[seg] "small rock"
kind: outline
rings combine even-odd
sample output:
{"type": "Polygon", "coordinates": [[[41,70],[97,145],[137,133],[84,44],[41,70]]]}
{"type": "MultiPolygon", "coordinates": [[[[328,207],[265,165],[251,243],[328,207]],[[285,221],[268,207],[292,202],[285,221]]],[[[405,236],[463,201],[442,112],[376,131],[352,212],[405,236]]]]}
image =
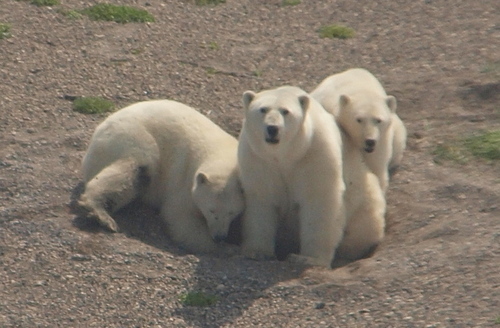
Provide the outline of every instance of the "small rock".
{"type": "Polygon", "coordinates": [[[76,255],[72,255],[70,259],[74,261],[82,261],[80,262],[87,261],[91,261],[92,258],[90,256],[86,255],[78,254],[74,254],[76,255]]]}

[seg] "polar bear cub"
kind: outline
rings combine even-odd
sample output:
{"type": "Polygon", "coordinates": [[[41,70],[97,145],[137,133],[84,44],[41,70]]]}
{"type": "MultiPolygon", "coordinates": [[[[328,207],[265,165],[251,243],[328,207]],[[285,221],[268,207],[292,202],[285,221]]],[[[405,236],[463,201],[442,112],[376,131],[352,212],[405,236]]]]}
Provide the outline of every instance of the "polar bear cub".
{"type": "Polygon", "coordinates": [[[389,170],[395,170],[400,163],[406,144],[407,133],[403,123],[396,113],[397,102],[395,96],[388,96],[380,83],[371,73],[364,69],[356,68],[325,78],[310,95],[321,103],[326,110],[335,116],[337,122],[352,138],[357,147],[364,153],[363,157],[369,167],[377,176],[384,192],[387,190],[389,182],[389,170]]]}
{"type": "Polygon", "coordinates": [[[242,253],[250,258],[275,257],[275,245],[278,228],[284,221],[297,222],[297,228],[300,241],[300,255],[292,255],[292,259],[309,265],[330,266],[336,249],[342,238],[345,224],[345,213],[343,199],[345,188],[342,175],[341,138],[338,128],[332,123],[333,117],[304,91],[296,87],[286,86],[260,92],[246,91],[243,95],[243,102],[246,114],[239,140],[238,157],[240,176],[246,199],[246,210],[243,217],[243,228],[242,253]]]}
{"type": "Polygon", "coordinates": [[[101,225],[112,231],[117,231],[118,227],[111,215],[134,199],[139,198],[147,203],[160,209],[161,216],[167,224],[168,232],[173,240],[192,251],[212,251],[217,248],[216,243],[226,238],[231,221],[244,211],[244,199],[238,177],[237,162],[237,140],[225,132],[206,117],[192,108],[172,100],[157,100],[136,103],[120,110],[110,116],[96,128],[82,163],[85,190],[77,204],[86,216],[96,219],[101,225]]]}
{"type": "Polygon", "coordinates": [[[385,224],[386,202],[385,197],[377,177],[366,165],[363,160],[363,155],[359,150],[355,142],[345,131],[341,131],[343,142],[343,167],[344,179],[346,186],[345,198],[346,218],[346,227],[343,239],[337,250],[337,257],[346,260],[355,260],[366,256],[381,242],[385,234],[385,224]]]}

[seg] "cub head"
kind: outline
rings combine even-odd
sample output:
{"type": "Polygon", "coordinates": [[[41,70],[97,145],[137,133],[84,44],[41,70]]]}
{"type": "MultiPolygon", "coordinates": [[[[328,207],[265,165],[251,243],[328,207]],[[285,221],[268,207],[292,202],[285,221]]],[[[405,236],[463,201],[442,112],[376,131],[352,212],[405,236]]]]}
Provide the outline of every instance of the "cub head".
{"type": "Polygon", "coordinates": [[[397,106],[395,97],[389,96],[379,101],[367,98],[363,99],[341,95],[339,99],[339,106],[340,110],[337,120],[340,126],[359,148],[364,150],[365,152],[370,153],[374,151],[380,139],[386,132],[391,123],[392,113],[395,113],[397,106]]]}
{"type": "Polygon", "coordinates": [[[306,93],[297,88],[291,87],[283,87],[276,89],[263,91],[257,94],[252,91],[246,91],[243,95],[243,104],[246,112],[245,123],[245,127],[252,143],[261,149],[278,147],[291,141],[299,132],[302,128],[303,124],[309,105],[310,100],[306,93]]]}
{"type": "Polygon", "coordinates": [[[231,222],[243,213],[245,205],[243,192],[235,169],[231,174],[223,174],[211,173],[200,171],[196,173],[192,191],[192,195],[194,202],[205,218],[209,232],[213,240],[217,242],[224,241],[228,234],[231,222]]]}

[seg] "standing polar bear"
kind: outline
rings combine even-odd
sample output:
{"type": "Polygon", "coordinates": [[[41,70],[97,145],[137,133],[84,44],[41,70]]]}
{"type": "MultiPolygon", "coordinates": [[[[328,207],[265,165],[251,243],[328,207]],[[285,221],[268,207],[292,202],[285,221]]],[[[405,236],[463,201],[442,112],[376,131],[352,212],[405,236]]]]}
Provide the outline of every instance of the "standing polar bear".
{"type": "Polygon", "coordinates": [[[167,224],[168,232],[173,240],[190,250],[210,252],[217,248],[216,242],[226,238],[231,221],[244,211],[244,199],[238,177],[237,162],[237,140],[228,134],[207,118],[192,108],[178,102],[167,100],[158,100],[135,103],[111,115],[97,127],[91,139],[89,147],[82,164],[85,189],[78,202],[81,212],[87,216],[95,219],[103,226],[112,231],[117,231],[117,224],[110,215],[137,198],[160,209],[162,217],[167,224]]]}
{"type": "Polygon", "coordinates": [[[345,215],[343,199],[345,188],[342,176],[341,137],[337,126],[332,123],[333,117],[304,91],[295,87],[286,86],[260,92],[246,91],[243,95],[243,102],[246,112],[245,119],[239,139],[238,158],[241,180],[246,199],[246,209],[243,219],[243,233],[242,250],[243,254],[252,258],[275,257],[275,244],[279,225],[296,223],[300,242],[300,255],[293,255],[291,259],[310,265],[318,265],[330,267],[336,248],[342,239],[345,223],[345,215]]]}
{"type": "Polygon", "coordinates": [[[326,110],[334,115],[340,127],[350,135],[357,148],[365,153],[363,157],[369,168],[378,176],[383,192],[387,190],[389,182],[389,170],[395,170],[400,164],[406,144],[407,133],[403,123],[396,113],[397,102],[395,96],[388,96],[380,83],[371,73],[364,69],[356,68],[328,77],[319,84],[315,90],[311,92],[311,96],[321,103],[326,110]]]}

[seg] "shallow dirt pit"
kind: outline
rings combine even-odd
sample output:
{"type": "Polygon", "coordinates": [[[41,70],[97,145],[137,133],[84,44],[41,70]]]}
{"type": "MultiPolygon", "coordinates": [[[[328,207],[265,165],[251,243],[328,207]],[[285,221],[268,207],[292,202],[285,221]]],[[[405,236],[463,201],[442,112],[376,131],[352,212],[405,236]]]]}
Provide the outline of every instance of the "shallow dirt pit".
{"type": "Polygon", "coordinates": [[[0,326],[5,327],[398,327],[495,327],[500,319],[500,167],[478,159],[462,164],[446,161],[436,165],[431,154],[437,144],[479,132],[500,129],[498,98],[500,37],[499,1],[401,1],[397,2],[305,1],[298,5],[282,7],[280,1],[229,0],[219,6],[197,7],[190,1],[111,1],[147,9],[157,20],[151,24],[122,24],[67,18],[58,9],[82,9],[85,3],[67,0],[59,7],[37,7],[25,1],[3,0],[0,6],[0,23],[10,23],[12,37],[0,40],[0,326]],[[79,165],[93,130],[106,116],[74,113],[67,96],[103,96],[121,107],[140,100],[169,98],[194,106],[237,137],[243,115],[241,96],[245,90],[259,90],[283,84],[296,85],[310,91],[326,76],[353,67],[365,67],[374,73],[398,100],[398,111],[410,133],[403,165],[392,180],[388,195],[387,237],[372,257],[332,270],[299,267],[280,261],[250,261],[239,256],[187,254],[167,240],[153,211],[136,205],[119,215],[125,233],[111,234],[75,224],[68,205],[80,181],[79,165]],[[321,26],[334,23],[350,26],[357,32],[352,40],[320,39],[317,32],[321,26]],[[178,297],[194,290],[217,296],[216,304],[206,307],[183,306],[178,297]]]}

